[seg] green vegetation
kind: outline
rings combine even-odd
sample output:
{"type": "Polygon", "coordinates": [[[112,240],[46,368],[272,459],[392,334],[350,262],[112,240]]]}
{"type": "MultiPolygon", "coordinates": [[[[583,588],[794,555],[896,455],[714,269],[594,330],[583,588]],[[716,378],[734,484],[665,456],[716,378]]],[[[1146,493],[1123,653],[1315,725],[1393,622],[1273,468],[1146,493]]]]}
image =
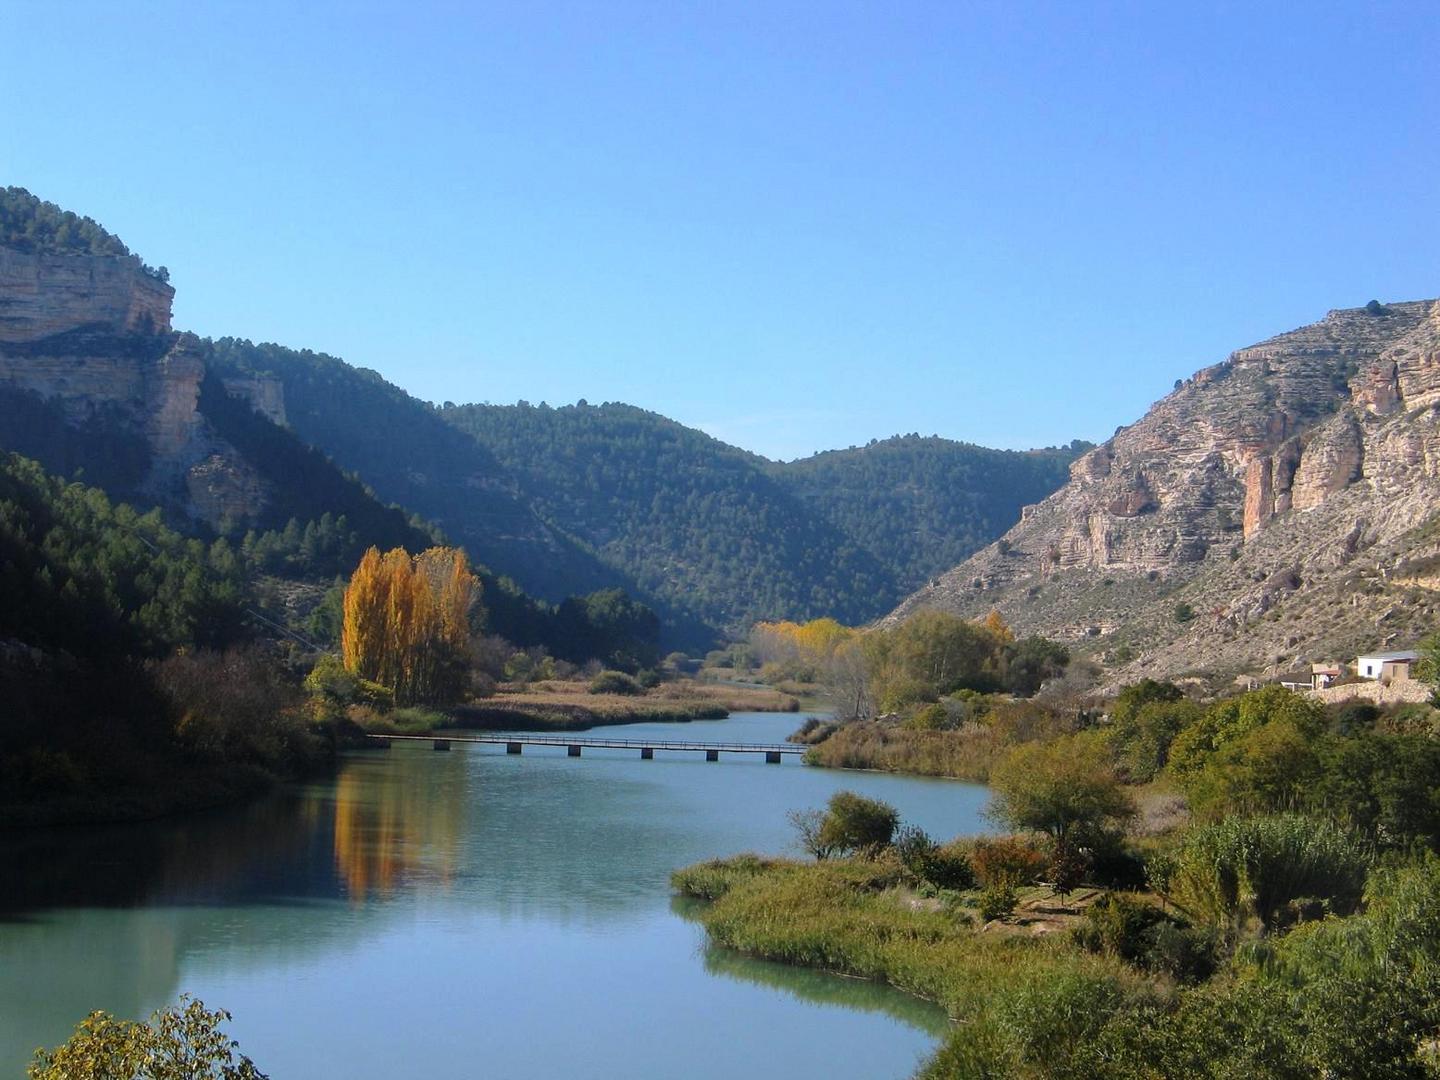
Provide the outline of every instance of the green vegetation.
{"type": "Polygon", "coordinates": [[[803,625],[789,622],[755,624],[743,651],[732,649],[727,658],[732,667],[758,668],[758,678],[773,684],[785,680],[825,683],[841,720],[867,720],[881,714],[908,713],[916,730],[957,728],[966,717],[966,703],[984,693],[1003,690],[1017,696],[1032,696],[1044,682],[1063,674],[1070,661],[1066,648],[1037,636],[1018,642],[998,614],[993,611],[983,622],[972,622],[941,611],[921,610],[897,625],[860,631],[845,627],[832,619],[817,619],[803,625]]]}
{"type": "Polygon", "coordinates": [[[931,578],[955,566],[1016,524],[1025,505],[1039,502],[1067,482],[1070,462],[1094,446],[1077,439],[1067,447],[1023,452],[995,450],[947,439],[910,434],[871,442],[864,447],[836,450],[769,467],[771,474],[812,509],[880,560],[893,576],[903,595],[915,590],[931,578]]]}
{"type": "Polygon", "coordinates": [[[847,791],[840,791],[832,796],[825,811],[796,811],[791,813],[790,819],[797,832],[801,846],[817,859],[822,860],[838,855],[860,854],[873,855],[889,846],[899,824],[899,816],[895,808],[881,801],[866,798],[847,791]]]}
{"type": "MultiPolygon", "coordinates": [[[[89,217],[82,217],[36,197],[20,186],[0,187],[0,245],[31,253],[134,257],[120,240],[89,217]]],[[[158,269],[143,267],[146,272],[163,281],[168,280],[168,271],[162,267],[158,269]]]]}
{"type": "Polygon", "coordinates": [[[593,694],[610,694],[639,695],[644,693],[644,689],[634,677],[619,671],[609,670],[598,673],[589,685],[589,692],[593,694]]]}
{"type": "Polygon", "coordinates": [[[958,1023],[921,1075],[929,1077],[1194,1077],[1435,1076],[1433,1037],[1440,1022],[1440,803],[1436,711],[1427,707],[1325,706],[1275,686],[1201,706],[1172,685],[1148,680],[1122,690],[1105,721],[1097,711],[973,695],[953,700],[964,719],[953,729],[929,726],[928,706],[911,717],[923,725],[842,724],[819,748],[868,732],[906,733],[898,745],[913,749],[925,740],[960,739],[989,761],[993,817],[1021,833],[938,844],[913,826],[849,859],[821,842],[824,813],[797,814],[803,847],[822,860],[808,864],[761,858],[711,862],[676,874],[676,889],[713,902],[699,914],[713,942],[775,959],[884,980],[944,1004],[958,1023]],[[1185,795],[1195,814],[1134,835],[1136,792],[1126,779],[1185,795]]]}
{"type": "Polygon", "coordinates": [[[164,526],[157,511],[144,515],[110,501],[99,490],[49,477],[38,466],[15,455],[0,456],[0,699],[6,701],[0,733],[0,818],[14,820],[144,816],[183,806],[216,802],[323,763],[329,748],[301,716],[293,686],[270,659],[249,644],[242,575],[224,551],[180,536],[164,526]]]}
{"type": "Polygon", "coordinates": [[[642,596],[652,596],[713,626],[739,628],[762,618],[832,614],[849,619],[871,618],[902,593],[873,555],[807,509],[768,473],[768,462],[652,413],[620,404],[535,407],[523,404],[513,407],[473,405],[444,410],[442,415],[489,450],[516,478],[541,516],[595,551],[599,559],[635,582],[642,596]]]}
{"type": "Polygon", "coordinates": [[[267,375],[279,379],[284,389],[288,424],[297,435],[370,485],[383,498],[422,514],[442,527],[450,540],[516,583],[516,588],[554,603],[569,596],[620,586],[635,595],[635,585],[536,516],[510,474],[485,447],[444,421],[437,411],[370,371],[356,368],[325,354],[223,337],[209,343],[209,360],[221,375],[267,375]]]}
{"type": "Polygon", "coordinates": [[[148,1023],[121,1020],[103,1012],[95,1012],[81,1022],[69,1040],[53,1050],[38,1050],[26,1074],[32,1080],[266,1080],[249,1058],[237,1052],[237,1044],[226,1036],[221,1025],[231,1020],[229,1012],[205,1009],[203,1002],[182,997],[179,1005],[157,1010],[148,1023]]]}
{"type": "Polygon", "coordinates": [[[652,413],[615,402],[593,407],[583,402],[572,407],[464,405],[441,414],[491,451],[516,477],[542,516],[593,549],[601,560],[627,575],[642,591],[715,626],[730,629],[777,617],[805,619],[827,614],[852,623],[877,617],[930,576],[956,563],[1013,524],[1023,503],[1041,500],[1063,482],[1076,449],[1021,454],[987,450],[937,438],[905,437],[786,464],[769,462],[652,413]]]}
{"type": "Polygon", "coordinates": [[[652,413],[624,405],[429,407],[372,373],[322,354],[233,339],[210,342],[212,362],[222,374],[275,376],[284,384],[288,422],[298,435],[365,480],[383,498],[428,516],[451,538],[531,593],[556,603],[567,595],[621,587],[659,612],[670,643],[703,650],[720,631],[734,631],[759,619],[808,618],[828,613],[856,623],[881,615],[917,585],[995,538],[1018,519],[1020,505],[1041,500],[1063,482],[1068,464],[1086,445],[1028,453],[993,451],[936,438],[903,437],[787,464],[768,462],[652,413]]]}

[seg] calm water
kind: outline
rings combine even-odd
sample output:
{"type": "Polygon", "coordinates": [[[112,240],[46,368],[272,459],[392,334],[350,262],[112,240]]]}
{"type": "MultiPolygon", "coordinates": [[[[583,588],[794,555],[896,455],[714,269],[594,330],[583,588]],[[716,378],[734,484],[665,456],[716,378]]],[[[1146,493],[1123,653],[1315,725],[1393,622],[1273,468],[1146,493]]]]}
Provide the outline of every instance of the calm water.
{"type": "MultiPolygon", "coordinates": [[[[669,870],[699,859],[746,850],[785,852],[792,842],[785,811],[820,805],[840,787],[887,799],[909,820],[942,837],[980,830],[985,791],[973,785],[819,769],[736,757],[707,765],[700,756],[588,750],[578,761],[551,747],[507,757],[501,747],[469,746],[438,754],[422,744],[350,757],[336,777],[225,815],[145,826],[45,833],[0,843],[0,1074],[18,1077],[36,1044],[55,1045],[92,1008],[139,1017],[187,992],[235,1014],[231,1030],[245,1051],[275,1078],[514,1077],[903,1077],[929,1053],[945,1025],[940,1010],[872,984],[788,968],[711,949],[667,885],[669,870]]],[[[624,727],[625,738],[657,733],[700,740],[781,741],[799,722],[794,715],[739,714],[723,722],[624,727]]]]}

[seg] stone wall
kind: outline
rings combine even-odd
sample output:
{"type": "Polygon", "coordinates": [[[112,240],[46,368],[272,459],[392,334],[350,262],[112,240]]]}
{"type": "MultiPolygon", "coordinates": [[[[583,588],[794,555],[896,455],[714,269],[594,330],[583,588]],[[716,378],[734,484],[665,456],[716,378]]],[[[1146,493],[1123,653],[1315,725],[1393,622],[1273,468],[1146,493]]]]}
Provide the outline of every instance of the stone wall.
{"type": "Polygon", "coordinates": [[[31,254],[0,247],[0,343],[27,343],[85,327],[116,334],[169,332],[174,289],[144,272],[137,257],[31,254]]]}
{"type": "Polygon", "coordinates": [[[1364,700],[1380,705],[1408,703],[1423,703],[1429,700],[1434,688],[1429,684],[1418,680],[1408,679],[1393,683],[1373,682],[1356,682],[1308,692],[1310,696],[1328,704],[1352,700],[1364,700]]]}

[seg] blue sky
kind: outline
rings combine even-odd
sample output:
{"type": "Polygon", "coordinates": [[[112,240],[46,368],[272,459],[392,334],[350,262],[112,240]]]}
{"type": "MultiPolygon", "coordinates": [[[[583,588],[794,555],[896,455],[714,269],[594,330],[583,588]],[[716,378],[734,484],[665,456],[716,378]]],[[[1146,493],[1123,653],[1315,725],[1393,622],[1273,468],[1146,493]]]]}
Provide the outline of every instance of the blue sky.
{"type": "Polygon", "coordinates": [[[96,218],[174,276],[177,327],[329,351],[435,401],[631,401],[775,458],[915,431],[1011,448],[1106,437],[1192,372],[1253,341],[1321,317],[1328,308],[1440,295],[1440,74],[1440,24],[1432,4],[612,3],[402,4],[78,3],[1,0],[0,179],[96,218]]]}

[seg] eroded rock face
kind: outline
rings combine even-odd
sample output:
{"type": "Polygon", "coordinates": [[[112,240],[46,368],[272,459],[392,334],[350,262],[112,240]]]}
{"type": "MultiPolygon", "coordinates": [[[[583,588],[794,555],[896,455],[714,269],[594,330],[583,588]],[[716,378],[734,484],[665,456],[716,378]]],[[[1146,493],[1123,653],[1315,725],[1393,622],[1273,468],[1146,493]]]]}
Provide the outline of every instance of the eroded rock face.
{"type": "Polygon", "coordinates": [[[1168,636],[1199,633],[1218,618],[1214,631],[1232,629],[1317,588],[1366,550],[1400,542],[1434,513],[1440,485],[1440,301],[1418,301],[1368,309],[1335,310],[1321,321],[1234,353],[1225,361],[1197,373],[1138,420],[1074,463],[1068,485],[1028,511],[1004,539],[1005,557],[989,547],[906,601],[889,619],[927,605],[979,616],[996,606],[1019,632],[1064,634],[1078,625],[1129,625],[1145,615],[1168,636]],[[1278,600],[1267,568],[1257,584],[1239,573],[1253,548],[1257,559],[1281,552],[1300,585],[1278,600]],[[1202,614],[1180,631],[1164,613],[1187,586],[1205,601],[1202,614]],[[1290,550],[1301,519],[1306,547],[1290,550]]]}
{"type": "MultiPolygon", "coordinates": [[[[159,503],[215,525],[225,518],[251,520],[261,513],[268,498],[263,480],[232,446],[219,437],[197,406],[207,367],[202,343],[192,334],[174,334],[170,329],[172,288],[141,271],[139,259],[25,254],[0,247],[0,382],[60,403],[69,421],[78,425],[102,410],[143,435],[151,451],[151,466],[139,492],[159,503]]],[[[284,422],[283,394],[277,380],[256,378],[229,389],[276,422],[284,422]]]]}
{"type": "Polygon", "coordinates": [[[174,289],[143,271],[139,258],[33,254],[0,247],[0,343],[27,343],[81,329],[95,329],[115,334],[164,333],[171,329],[171,311],[174,289]]]}

